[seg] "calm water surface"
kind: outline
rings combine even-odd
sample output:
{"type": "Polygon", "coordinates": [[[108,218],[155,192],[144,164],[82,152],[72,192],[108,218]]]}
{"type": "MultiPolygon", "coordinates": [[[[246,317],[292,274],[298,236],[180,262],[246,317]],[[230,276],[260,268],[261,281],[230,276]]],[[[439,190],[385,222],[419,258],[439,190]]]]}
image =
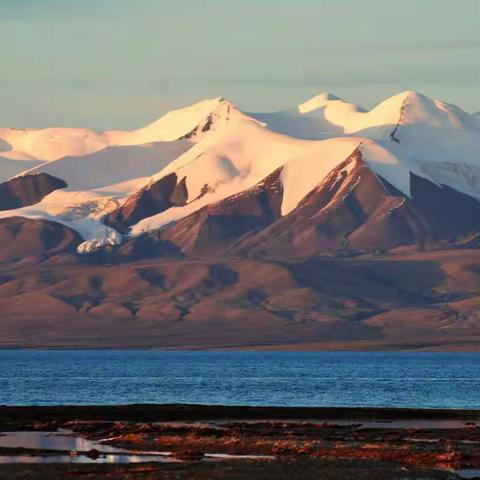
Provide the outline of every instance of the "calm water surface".
{"type": "Polygon", "coordinates": [[[165,351],[40,351],[0,350],[0,404],[11,405],[108,404],[143,403],[185,403],[239,405],[316,406],[378,406],[480,409],[480,353],[394,353],[372,352],[211,352],[165,351]]]}

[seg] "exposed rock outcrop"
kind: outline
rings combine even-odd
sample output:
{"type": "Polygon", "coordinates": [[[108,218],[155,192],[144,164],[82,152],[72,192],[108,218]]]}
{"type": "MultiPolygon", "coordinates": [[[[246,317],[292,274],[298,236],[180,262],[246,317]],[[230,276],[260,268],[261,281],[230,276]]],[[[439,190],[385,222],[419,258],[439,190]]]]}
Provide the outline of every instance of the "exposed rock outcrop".
{"type": "Polygon", "coordinates": [[[171,207],[185,204],[187,200],[188,195],[185,178],[179,181],[176,174],[172,173],[148,185],[127,199],[123,205],[109,214],[105,220],[106,224],[122,232],[126,231],[132,225],[147,217],[160,213],[171,207]]]}
{"type": "Polygon", "coordinates": [[[46,173],[31,175],[23,175],[9,180],[0,184],[0,210],[8,210],[20,208],[26,206],[33,205],[41,201],[45,196],[58,189],[67,187],[67,183],[62,180],[46,173]]]}
{"type": "Polygon", "coordinates": [[[280,213],[283,191],[281,180],[281,169],[278,169],[253,188],[218,203],[209,205],[166,229],[162,234],[162,238],[178,246],[184,253],[207,254],[218,253],[218,251],[227,248],[247,234],[261,230],[280,217],[280,213]]]}

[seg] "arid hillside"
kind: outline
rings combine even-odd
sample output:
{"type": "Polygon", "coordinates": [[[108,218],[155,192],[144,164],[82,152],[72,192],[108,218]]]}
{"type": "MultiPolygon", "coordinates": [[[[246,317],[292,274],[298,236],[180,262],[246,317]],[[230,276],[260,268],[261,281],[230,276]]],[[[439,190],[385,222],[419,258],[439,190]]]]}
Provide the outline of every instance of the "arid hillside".
{"type": "Polygon", "coordinates": [[[40,263],[33,256],[3,270],[0,279],[0,337],[2,347],[139,347],[237,348],[406,349],[479,349],[480,342],[480,250],[450,250],[426,253],[402,252],[380,256],[366,255],[354,257],[321,257],[292,261],[273,261],[249,259],[159,259],[104,265],[80,263],[75,256],[66,254],[50,258],[40,263]]]}

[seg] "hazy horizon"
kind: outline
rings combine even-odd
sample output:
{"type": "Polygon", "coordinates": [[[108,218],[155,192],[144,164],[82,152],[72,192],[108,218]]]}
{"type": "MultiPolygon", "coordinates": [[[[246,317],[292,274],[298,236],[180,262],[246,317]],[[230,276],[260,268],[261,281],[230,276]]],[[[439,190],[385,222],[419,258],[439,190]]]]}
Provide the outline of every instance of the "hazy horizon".
{"type": "Polygon", "coordinates": [[[210,97],[225,96],[245,110],[264,111],[275,110],[298,104],[322,91],[329,91],[342,98],[368,108],[387,97],[404,90],[414,90],[459,106],[472,113],[479,111],[478,79],[480,75],[480,31],[476,22],[480,16],[480,1],[468,0],[456,4],[446,0],[405,1],[400,4],[388,4],[382,0],[346,1],[277,0],[243,1],[186,0],[168,3],[151,0],[3,0],[0,5],[0,22],[4,38],[0,45],[0,97],[1,103],[0,126],[35,128],[57,125],[90,127],[99,129],[132,128],[149,122],[167,111],[210,97]]]}

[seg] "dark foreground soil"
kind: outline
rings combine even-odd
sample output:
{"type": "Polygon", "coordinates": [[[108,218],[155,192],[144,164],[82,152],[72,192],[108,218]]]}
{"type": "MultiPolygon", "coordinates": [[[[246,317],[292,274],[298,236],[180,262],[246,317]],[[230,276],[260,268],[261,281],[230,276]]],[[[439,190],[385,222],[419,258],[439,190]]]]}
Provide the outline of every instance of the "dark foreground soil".
{"type": "MultiPolygon", "coordinates": [[[[77,435],[92,440],[108,439],[110,445],[139,452],[156,451],[169,451],[179,462],[167,463],[118,465],[100,464],[0,464],[0,479],[26,478],[51,479],[75,478],[164,479],[289,479],[354,479],[358,480],[395,479],[460,479],[456,472],[466,469],[480,469],[480,411],[375,409],[237,407],[173,405],[132,405],[126,406],[64,407],[0,407],[0,433],[23,430],[55,431],[59,428],[71,430],[77,435]],[[208,460],[204,455],[212,453],[261,456],[253,459],[236,459],[208,460]]],[[[50,453],[42,450],[1,448],[0,456],[18,455],[41,456],[50,453]]]]}
{"type": "Polygon", "coordinates": [[[455,474],[427,469],[407,469],[401,466],[375,461],[329,460],[298,459],[285,461],[255,462],[251,461],[214,463],[190,463],[159,465],[125,466],[96,465],[92,466],[83,465],[17,465],[0,467],[1,480],[20,479],[37,479],[46,480],[70,478],[91,479],[122,479],[199,480],[307,480],[376,480],[391,479],[395,480],[432,479],[459,479],[455,474]]]}

